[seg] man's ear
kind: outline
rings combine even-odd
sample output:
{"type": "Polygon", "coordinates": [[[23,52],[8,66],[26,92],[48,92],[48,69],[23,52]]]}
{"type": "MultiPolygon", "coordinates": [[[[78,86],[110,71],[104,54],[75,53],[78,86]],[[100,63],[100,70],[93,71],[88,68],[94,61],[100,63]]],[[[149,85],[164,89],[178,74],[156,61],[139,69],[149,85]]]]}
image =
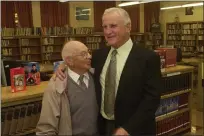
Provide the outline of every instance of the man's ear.
{"type": "Polygon", "coordinates": [[[67,57],[66,56],[65,61],[68,66],[73,66],[74,65],[73,62],[73,58],[71,57],[67,57]]]}
{"type": "Polygon", "coordinates": [[[129,23],[125,26],[127,27],[127,32],[129,32],[130,34],[131,28],[131,23],[129,23]]]}

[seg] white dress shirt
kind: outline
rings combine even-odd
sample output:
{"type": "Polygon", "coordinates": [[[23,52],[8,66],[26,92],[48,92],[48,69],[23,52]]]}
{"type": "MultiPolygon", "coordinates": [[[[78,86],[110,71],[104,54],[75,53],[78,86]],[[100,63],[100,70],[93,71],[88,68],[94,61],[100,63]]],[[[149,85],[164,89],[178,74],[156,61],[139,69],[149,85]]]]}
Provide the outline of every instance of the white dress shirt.
{"type": "MultiPolygon", "coordinates": [[[[117,49],[116,48],[117,52],[116,57],[117,61],[116,68],[116,91],[115,95],[117,94],[118,86],[120,80],[121,74],[123,70],[125,64],[128,56],[132,48],[133,44],[132,40],[130,38],[126,43],[117,49]]],[[[104,112],[104,96],[105,82],[105,78],[107,69],[110,62],[111,56],[111,54],[114,49],[112,46],[111,48],[108,55],[105,63],[102,70],[100,77],[100,81],[102,88],[102,98],[101,113],[103,117],[110,120],[114,120],[114,117],[108,118],[104,112]]]]}
{"type": "MultiPolygon", "coordinates": [[[[79,79],[80,75],[73,71],[69,68],[68,69],[68,75],[79,85],[80,83],[79,79]]],[[[84,75],[84,76],[83,80],[87,87],[88,89],[89,81],[89,74],[86,72],[84,75]]]]}

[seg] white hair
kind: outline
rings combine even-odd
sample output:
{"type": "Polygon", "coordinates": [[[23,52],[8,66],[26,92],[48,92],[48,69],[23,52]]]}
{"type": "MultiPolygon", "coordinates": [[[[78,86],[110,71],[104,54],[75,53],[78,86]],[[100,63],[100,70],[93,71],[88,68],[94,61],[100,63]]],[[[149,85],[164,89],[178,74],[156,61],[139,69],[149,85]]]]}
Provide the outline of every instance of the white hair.
{"type": "Polygon", "coordinates": [[[105,10],[103,16],[109,13],[116,13],[122,17],[124,21],[124,23],[125,25],[130,24],[131,24],[131,20],[129,15],[127,11],[121,8],[113,7],[111,8],[109,8],[105,10]]]}

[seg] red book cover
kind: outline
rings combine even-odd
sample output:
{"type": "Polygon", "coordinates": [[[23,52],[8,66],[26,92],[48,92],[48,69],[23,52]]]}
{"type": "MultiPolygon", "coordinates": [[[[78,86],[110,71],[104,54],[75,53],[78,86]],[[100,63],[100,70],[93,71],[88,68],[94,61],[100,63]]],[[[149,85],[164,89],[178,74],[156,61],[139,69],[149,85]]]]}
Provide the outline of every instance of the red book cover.
{"type": "Polygon", "coordinates": [[[166,65],[165,60],[165,51],[161,50],[154,50],[160,57],[160,64],[161,66],[160,67],[163,73],[164,69],[165,71],[165,65],[166,67],[165,63],[166,65]]]}
{"type": "Polygon", "coordinates": [[[165,67],[169,67],[176,66],[177,51],[177,49],[173,48],[157,48],[157,50],[161,50],[165,52],[165,67]]]}
{"type": "Polygon", "coordinates": [[[15,92],[24,91],[26,88],[25,75],[24,68],[20,67],[16,68],[11,68],[10,71],[11,86],[12,92],[15,92]]]}

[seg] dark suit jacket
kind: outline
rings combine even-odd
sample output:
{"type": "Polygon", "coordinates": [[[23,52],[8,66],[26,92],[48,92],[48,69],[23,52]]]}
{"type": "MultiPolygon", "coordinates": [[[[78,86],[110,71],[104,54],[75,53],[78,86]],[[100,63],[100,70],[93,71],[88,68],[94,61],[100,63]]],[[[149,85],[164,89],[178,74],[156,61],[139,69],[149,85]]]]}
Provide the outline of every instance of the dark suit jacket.
{"type": "MultiPolygon", "coordinates": [[[[161,76],[160,65],[160,59],[158,55],[152,51],[146,49],[139,45],[134,44],[132,49],[128,57],[121,76],[116,97],[115,106],[115,128],[122,127],[127,130],[130,135],[155,135],[156,131],[155,113],[159,105],[160,101],[160,96],[162,88],[161,76]]],[[[101,97],[102,93],[101,92],[100,75],[110,49],[110,47],[106,48],[100,49],[92,53],[92,67],[95,68],[94,78],[95,80],[95,86],[97,94],[97,101],[100,108],[101,106],[101,97]]],[[[104,119],[100,113],[99,118],[99,130],[100,134],[105,134],[105,126],[104,119]]]]}

